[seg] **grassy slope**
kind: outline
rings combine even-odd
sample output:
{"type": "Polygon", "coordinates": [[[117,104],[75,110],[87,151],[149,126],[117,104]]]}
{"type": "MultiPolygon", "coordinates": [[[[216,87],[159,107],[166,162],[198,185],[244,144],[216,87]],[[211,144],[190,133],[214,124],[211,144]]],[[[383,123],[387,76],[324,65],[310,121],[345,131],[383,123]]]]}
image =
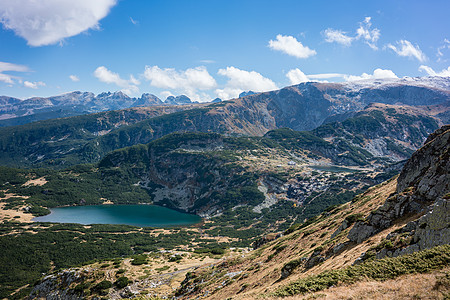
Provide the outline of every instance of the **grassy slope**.
{"type": "Polygon", "coordinates": [[[217,267],[216,273],[241,272],[241,276],[224,287],[219,288],[220,284],[224,279],[212,277],[208,267],[198,271],[198,276],[206,281],[203,288],[198,291],[199,295],[207,289],[214,294],[210,297],[226,298],[236,294],[236,299],[250,299],[262,294],[268,294],[289,283],[305,276],[319,273],[325,270],[336,269],[350,265],[357,258],[371,247],[378,244],[389,231],[382,232],[363,243],[354,247],[347,247],[339,254],[331,257],[323,263],[305,271],[300,268],[296,270],[287,278],[280,281],[282,267],[289,262],[302,257],[309,257],[315,249],[322,248],[321,252],[325,253],[331,247],[345,241],[349,228],[343,231],[333,239],[329,238],[338,228],[346,217],[360,213],[366,216],[374,209],[381,205],[387,197],[395,190],[396,180],[394,179],[376,188],[372,188],[356,198],[358,200],[339,206],[330,212],[322,214],[311,224],[278,239],[254,251],[248,256],[225,262],[217,267]],[[244,285],[244,290],[239,293],[244,285]],[[282,248],[281,252],[276,250],[282,248]]]}
{"type": "MultiPolygon", "coordinates": [[[[19,209],[30,205],[38,215],[46,212],[38,209],[40,205],[48,207],[64,205],[99,204],[107,199],[117,203],[131,203],[151,201],[151,196],[143,189],[133,185],[138,179],[136,171],[147,168],[146,161],[141,158],[151,152],[164,161],[172,156],[196,156],[201,159],[195,164],[195,168],[201,168],[204,163],[209,167],[211,161],[217,160],[223,163],[233,163],[238,161],[241,169],[254,172],[260,167],[258,156],[276,157],[272,165],[267,165],[265,170],[258,169],[259,175],[266,174],[270,177],[283,179],[287,176],[293,176],[304,168],[298,165],[288,169],[283,169],[281,174],[276,173],[277,165],[281,163],[287,164],[291,157],[284,148],[272,140],[243,138],[225,138],[216,134],[175,134],[153,142],[146,146],[142,145],[115,151],[98,166],[90,165],[81,165],[62,171],[38,169],[32,170],[20,170],[1,167],[0,178],[1,190],[0,197],[13,193],[18,196],[2,200],[11,209],[19,209]],[[199,145],[211,146],[216,138],[227,146],[219,152],[214,148],[204,152],[198,150],[199,145]],[[197,152],[186,151],[186,145],[196,148],[197,152]],[[30,180],[41,183],[26,185],[30,180]],[[262,145],[272,145],[267,149],[263,149],[262,145]],[[115,163],[119,163],[122,168],[117,168],[115,163]]],[[[3,262],[5,274],[0,274],[0,281],[7,284],[2,291],[2,295],[24,284],[36,280],[41,273],[49,272],[51,262],[57,269],[85,263],[93,259],[111,258],[118,255],[130,255],[130,246],[136,251],[148,251],[155,250],[155,241],[151,239],[140,240],[146,236],[138,233],[120,237],[121,243],[110,243],[118,237],[113,233],[123,227],[113,228],[106,226],[94,233],[77,226],[40,228],[14,222],[14,218],[7,221],[3,219],[1,242],[3,256],[0,258],[3,262]],[[95,245],[99,237],[103,241],[93,248],[87,248],[79,243],[68,243],[75,238],[82,238],[83,234],[89,234],[88,242],[95,245]],[[74,260],[64,261],[63,257],[67,251],[79,253],[74,260]],[[58,244],[67,244],[67,248],[54,247],[52,241],[58,244]],[[26,272],[31,264],[36,272],[26,272]],[[29,257],[28,253],[33,253],[33,258],[29,257]],[[24,251],[13,251],[18,248],[24,251]]],[[[263,210],[263,214],[253,212],[251,207],[228,208],[223,215],[204,223],[200,229],[209,236],[196,240],[195,249],[206,253],[229,247],[238,247],[247,246],[265,232],[285,230],[295,218],[302,215],[303,207],[294,207],[291,201],[281,201],[270,209],[263,210]],[[228,237],[215,240],[217,236],[228,237]]],[[[220,197],[230,200],[233,205],[256,200],[246,189],[229,189],[220,197]]],[[[193,243],[174,235],[166,236],[167,243],[159,246],[166,248],[193,243]]],[[[242,185],[246,177],[250,188],[255,183],[254,179],[236,174],[226,177],[231,185],[235,175],[238,183],[242,185]]],[[[124,226],[123,230],[132,231],[136,230],[124,226]]],[[[335,198],[336,203],[342,203],[342,199],[335,198]]],[[[324,208],[317,207],[311,211],[319,211],[324,208]]],[[[198,231],[191,238],[198,238],[198,231]]],[[[302,152],[298,155],[306,155],[302,152]]]]}
{"type": "MultiPolygon", "coordinates": [[[[204,293],[207,289],[211,294],[210,299],[231,297],[235,299],[254,299],[262,295],[283,295],[307,293],[325,289],[330,286],[343,283],[348,284],[358,281],[366,281],[365,276],[375,279],[382,280],[394,278],[403,274],[428,272],[436,268],[440,269],[449,265],[449,247],[445,246],[427,252],[414,254],[409,257],[399,258],[377,262],[368,262],[358,267],[349,266],[363,253],[376,246],[391,232],[401,227],[415,217],[400,220],[391,227],[360,244],[348,244],[339,252],[334,254],[330,251],[334,246],[347,241],[347,234],[351,225],[332,239],[331,235],[335,232],[345,219],[349,220],[366,217],[373,210],[380,206],[395,189],[396,185],[396,178],[372,188],[357,197],[353,201],[322,214],[308,225],[293,227],[292,232],[267,244],[244,257],[235,258],[216,265],[211,273],[211,267],[206,267],[197,271],[187,286],[196,286],[195,282],[204,281],[194,293],[183,296],[190,297],[204,293]],[[330,258],[309,269],[303,267],[301,258],[309,258],[314,251],[330,258]],[[297,266],[287,278],[281,280],[281,271],[283,267],[288,265],[297,266]],[[237,272],[237,276],[223,285],[224,279],[223,275],[230,272],[237,272]],[[429,258],[436,261],[425,262],[429,258]]],[[[325,293],[333,295],[333,291],[325,293]]],[[[442,296],[440,291],[435,292],[442,296]]],[[[319,291],[317,297],[321,297],[319,291]]]]}

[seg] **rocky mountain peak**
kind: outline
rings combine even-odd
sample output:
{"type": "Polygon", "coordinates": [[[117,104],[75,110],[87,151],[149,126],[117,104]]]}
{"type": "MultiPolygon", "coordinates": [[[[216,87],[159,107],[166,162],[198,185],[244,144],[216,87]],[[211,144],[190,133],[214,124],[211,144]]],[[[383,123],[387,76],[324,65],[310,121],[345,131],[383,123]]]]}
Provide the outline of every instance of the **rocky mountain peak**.
{"type": "Polygon", "coordinates": [[[250,91],[245,92],[247,91],[245,91],[241,93],[240,93],[238,98],[240,98],[251,95],[256,94],[256,93],[250,90],[250,91]]]}
{"type": "Polygon", "coordinates": [[[144,93],[141,97],[137,99],[133,105],[134,106],[144,106],[161,105],[163,102],[156,96],[152,94],[148,93],[144,93]]]}
{"type": "Polygon", "coordinates": [[[176,105],[183,104],[188,104],[192,103],[191,99],[185,95],[181,95],[177,96],[168,96],[165,101],[166,104],[176,105]]]}

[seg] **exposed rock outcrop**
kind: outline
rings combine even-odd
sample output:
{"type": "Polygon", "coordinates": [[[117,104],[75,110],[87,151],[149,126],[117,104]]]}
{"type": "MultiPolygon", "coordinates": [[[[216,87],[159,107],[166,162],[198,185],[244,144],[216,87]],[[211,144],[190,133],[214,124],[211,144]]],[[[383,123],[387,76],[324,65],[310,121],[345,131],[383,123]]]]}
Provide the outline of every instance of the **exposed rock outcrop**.
{"type": "Polygon", "coordinates": [[[82,272],[69,269],[54,275],[49,275],[43,278],[41,282],[36,285],[33,289],[28,299],[40,299],[44,298],[50,300],[78,300],[84,298],[82,293],[78,293],[69,287],[74,284],[82,281],[83,277],[82,272]]]}
{"type": "Polygon", "coordinates": [[[450,242],[450,236],[448,227],[450,212],[449,198],[450,184],[450,124],[439,129],[428,138],[425,145],[414,154],[405,165],[398,179],[396,193],[388,198],[383,206],[370,214],[365,221],[358,221],[350,231],[348,237],[352,241],[360,243],[375,234],[391,226],[400,218],[417,216],[416,220],[411,222],[401,229],[400,233],[408,233],[413,237],[411,243],[406,248],[396,251],[396,255],[415,251],[450,242]]]}

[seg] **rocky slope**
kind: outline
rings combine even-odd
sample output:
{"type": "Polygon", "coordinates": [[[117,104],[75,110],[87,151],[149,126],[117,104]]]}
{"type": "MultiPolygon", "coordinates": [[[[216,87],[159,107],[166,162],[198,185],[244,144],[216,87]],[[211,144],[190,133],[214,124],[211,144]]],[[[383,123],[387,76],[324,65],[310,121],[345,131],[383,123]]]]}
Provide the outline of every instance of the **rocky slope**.
{"type": "Polygon", "coordinates": [[[281,296],[311,293],[324,290],[341,282],[354,282],[355,278],[384,278],[382,274],[390,274],[388,278],[394,278],[403,272],[414,272],[413,262],[420,262],[416,267],[421,270],[448,267],[450,262],[449,251],[449,197],[450,193],[449,152],[450,126],[444,126],[429,137],[426,144],[414,154],[404,167],[399,177],[370,189],[344,205],[332,208],[318,217],[293,227],[285,232],[285,236],[277,238],[246,256],[226,260],[222,263],[203,267],[187,275],[176,295],[183,299],[195,297],[212,299],[232,297],[234,299],[252,299],[259,296],[281,296]],[[435,262],[440,266],[432,267],[433,263],[422,261],[426,257],[431,258],[435,255],[444,255],[435,262]],[[411,254],[410,258],[405,256],[398,260],[389,258],[407,254],[411,254]],[[448,245],[434,250],[426,250],[438,245],[448,245]],[[224,274],[233,274],[233,280],[228,280],[224,274]],[[387,255],[389,260],[377,261],[387,255]],[[376,275],[369,273],[377,267],[376,275]]]}
{"type": "MultiPolygon", "coordinates": [[[[257,94],[244,97],[235,102],[238,105],[257,108],[260,123],[266,128],[272,129],[276,127],[287,127],[297,130],[310,130],[319,126],[330,116],[340,114],[362,110],[367,105],[373,102],[386,104],[425,105],[435,105],[448,101],[450,96],[449,85],[449,78],[426,78],[410,80],[403,79],[393,80],[373,80],[344,83],[304,83],[275,91],[257,94]],[[436,84],[430,84],[430,80],[436,84]]],[[[236,112],[241,119],[245,119],[245,112],[236,112]]]]}
{"type": "MultiPolygon", "coordinates": [[[[338,144],[344,142],[342,139],[354,146],[360,147],[368,151],[375,157],[379,157],[388,158],[394,160],[403,160],[409,158],[414,151],[421,147],[428,136],[443,124],[441,120],[435,117],[438,113],[434,114],[430,113],[430,106],[424,107],[416,107],[405,105],[392,105],[376,103],[372,103],[363,110],[353,114],[353,116],[340,122],[333,122],[325,124],[313,130],[316,135],[328,141],[338,144]]],[[[450,111],[450,107],[437,109],[440,113],[450,111]]]]}
{"type": "MultiPolygon", "coordinates": [[[[143,120],[188,109],[193,107],[187,106],[161,106],[134,108],[124,110],[104,112],[100,113],[60,119],[47,120],[18,126],[0,128],[0,160],[2,165],[8,165],[18,167],[20,166],[41,165],[43,160],[49,165],[55,165],[52,161],[73,151],[77,152],[80,148],[91,140],[127,126],[135,124],[143,120]]],[[[65,166],[63,162],[60,166],[65,166]]]]}
{"type": "MultiPolygon", "coordinates": [[[[370,82],[356,84],[342,84],[306,83],[271,92],[250,95],[239,99],[211,104],[187,104],[180,106],[153,106],[147,109],[129,110],[27,124],[0,129],[0,163],[18,166],[45,166],[60,167],[80,163],[90,163],[99,161],[106,153],[120,148],[148,142],[173,132],[216,132],[228,135],[244,135],[261,136],[274,129],[286,127],[296,130],[315,128],[331,116],[342,121],[338,124],[324,124],[312,133],[325,139],[341,150],[357,147],[362,149],[360,161],[365,161],[370,156],[399,160],[407,158],[423,141],[427,135],[448,119],[450,108],[448,104],[449,92],[435,87],[426,87],[415,82],[370,82]],[[126,119],[107,125],[101,120],[109,115],[126,115],[126,119]],[[420,106],[373,104],[364,109],[368,102],[374,100],[387,103],[408,103],[420,106]],[[133,114],[132,111],[153,111],[148,114],[133,114]]],[[[105,93],[100,95],[104,105],[117,102],[124,95],[105,93]]],[[[136,105],[145,105],[158,102],[152,95],[144,94],[136,105]]],[[[329,151],[328,157],[335,162],[344,151],[334,151],[329,151]]],[[[343,156],[341,164],[353,164],[343,156]]],[[[90,95],[79,94],[88,99],[90,95]]],[[[82,102],[73,100],[74,104],[82,102]]],[[[354,161],[359,159],[353,156],[354,161]]]]}
{"type": "Polygon", "coordinates": [[[349,240],[360,243],[369,237],[393,225],[396,220],[413,216],[415,219],[388,238],[396,243],[401,236],[408,236],[410,240],[409,244],[396,250],[390,249],[376,255],[383,256],[389,253],[396,256],[404,253],[408,253],[438,245],[450,243],[450,231],[448,227],[450,221],[450,124],[439,129],[428,138],[424,146],[415,153],[404,167],[399,177],[396,192],[387,199],[384,205],[374,212],[363,222],[358,222],[349,233],[349,240]]]}
{"type": "MultiPolygon", "coordinates": [[[[398,275],[442,268],[450,264],[449,247],[425,250],[433,246],[448,243],[449,148],[450,128],[445,126],[429,137],[425,145],[412,156],[399,176],[370,189],[345,204],[328,207],[323,213],[304,222],[304,210],[322,200],[314,193],[331,181],[342,183],[341,188],[349,190],[352,180],[362,182],[376,176],[372,173],[361,179],[354,178],[349,170],[340,174],[328,175],[323,172],[314,175],[308,166],[309,150],[286,148],[285,139],[276,139],[276,134],[269,138],[231,138],[213,134],[174,134],[150,143],[119,150],[107,155],[98,166],[82,166],[56,174],[49,171],[40,175],[47,180],[42,186],[26,187],[21,183],[29,177],[8,179],[7,174],[2,175],[2,185],[11,188],[7,193],[25,191],[23,200],[43,204],[45,199],[60,201],[65,197],[69,204],[81,197],[88,201],[107,199],[126,204],[129,199],[142,201],[144,195],[137,192],[142,187],[160,203],[181,209],[215,217],[202,226],[203,233],[225,235],[240,233],[236,237],[252,239],[259,228],[272,229],[272,235],[254,244],[257,249],[247,254],[229,252],[230,256],[212,265],[200,266],[188,273],[174,295],[181,298],[238,299],[253,299],[260,296],[290,295],[310,292],[303,289],[306,279],[315,284],[313,291],[319,291],[340,282],[350,282],[363,278],[394,278],[398,275]],[[301,187],[297,184],[308,182],[313,189],[311,203],[300,203],[301,187]],[[395,260],[379,261],[375,259],[386,256],[391,257],[414,252],[412,256],[395,260]],[[283,222],[290,224],[295,219],[298,223],[280,233],[283,222]],[[94,195],[83,195],[87,187],[94,188],[94,195]],[[395,275],[391,271],[387,266],[395,266],[395,275]],[[295,152],[295,164],[289,164],[295,152]],[[388,277],[376,277],[373,273],[382,274],[388,277]],[[414,255],[417,250],[428,251],[414,255]],[[277,199],[284,194],[287,199],[277,199]],[[275,197],[276,203],[269,202],[275,197]],[[79,188],[71,194],[70,190],[79,188]]],[[[58,274],[40,284],[35,293],[49,290],[61,295],[58,274]]],[[[155,292],[145,279],[137,278],[133,285],[134,291],[155,292]]],[[[122,297],[128,295],[125,290],[116,287],[103,291],[122,297]]],[[[107,274],[103,271],[101,276],[89,279],[92,283],[101,280],[107,274]]],[[[107,280],[115,279],[116,271],[110,271],[107,280]]],[[[324,202],[329,205],[343,202],[332,202],[330,196],[324,202]]],[[[334,189],[340,199],[345,195],[334,189]]]]}
{"type": "MultiPolygon", "coordinates": [[[[126,110],[36,123],[0,129],[0,161],[4,164],[18,166],[49,166],[58,168],[79,163],[90,163],[98,161],[107,153],[113,150],[133,145],[146,143],[173,132],[217,132],[228,135],[261,135],[271,128],[270,122],[264,125],[264,118],[259,118],[260,108],[253,106],[248,109],[242,106],[237,107],[237,102],[229,101],[207,105],[166,106],[126,110]],[[113,121],[115,115],[123,115],[125,119],[113,121]],[[238,113],[246,115],[236,117],[238,113]]],[[[375,159],[386,159],[391,162],[408,158],[411,153],[419,147],[429,133],[436,129],[442,122],[437,116],[450,112],[450,107],[443,105],[422,107],[400,106],[380,104],[373,104],[343,122],[324,124],[310,133],[302,135],[302,141],[309,134],[310,144],[303,144],[309,150],[338,164],[363,165],[375,159]],[[313,138],[318,138],[321,142],[317,144],[311,144],[313,138]]],[[[300,137],[289,134],[285,137],[294,142],[300,137]]]]}

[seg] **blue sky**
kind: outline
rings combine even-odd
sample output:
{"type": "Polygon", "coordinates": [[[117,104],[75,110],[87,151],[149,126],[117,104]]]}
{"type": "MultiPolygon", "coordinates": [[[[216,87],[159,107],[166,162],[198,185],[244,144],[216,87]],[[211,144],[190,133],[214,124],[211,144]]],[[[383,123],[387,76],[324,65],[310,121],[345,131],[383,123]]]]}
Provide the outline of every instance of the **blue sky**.
{"type": "Polygon", "coordinates": [[[0,94],[23,98],[34,96],[49,96],[77,90],[96,92],[121,90],[134,97],[144,93],[152,93],[164,99],[169,95],[185,94],[195,100],[204,101],[220,97],[225,99],[234,97],[243,90],[266,91],[310,80],[345,81],[373,78],[438,75],[450,77],[450,17],[450,1],[394,1],[299,1],[281,0],[277,1],[213,0],[206,1],[70,0],[0,0],[0,94]]]}

